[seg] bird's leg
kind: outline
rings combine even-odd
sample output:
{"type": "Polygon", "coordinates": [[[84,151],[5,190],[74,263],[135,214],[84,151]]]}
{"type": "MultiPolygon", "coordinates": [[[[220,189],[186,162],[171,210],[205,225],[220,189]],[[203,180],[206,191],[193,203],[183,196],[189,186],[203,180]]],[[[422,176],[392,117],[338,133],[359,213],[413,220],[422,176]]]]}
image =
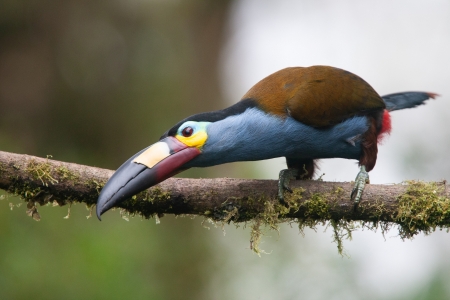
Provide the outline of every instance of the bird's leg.
{"type": "Polygon", "coordinates": [[[360,171],[356,177],[355,182],[351,195],[351,199],[354,203],[354,208],[355,212],[358,207],[360,201],[365,187],[365,185],[370,183],[368,171],[367,173],[366,168],[363,164],[360,168],[360,171]]]}
{"type": "Polygon", "coordinates": [[[279,175],[278,188],[278,196],[279,200],[282,204],[286,204],[285,200],[284,199],[284,191],[287,191],[291,193],[293,192],[289,186],[290,180],[295,178],[298,176],[299,170],[295,168],[291,168],[289,169],[285,169],[280,171],[279,175]]]}

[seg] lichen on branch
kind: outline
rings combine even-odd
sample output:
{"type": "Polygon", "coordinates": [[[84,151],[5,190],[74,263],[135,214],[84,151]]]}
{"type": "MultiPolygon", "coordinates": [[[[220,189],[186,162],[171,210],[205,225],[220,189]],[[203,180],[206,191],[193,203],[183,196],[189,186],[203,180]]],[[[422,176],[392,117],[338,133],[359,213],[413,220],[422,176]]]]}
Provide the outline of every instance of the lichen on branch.
{"type": "MultiPolygon", "coordinates": [[[[367,185],[365,189],[363,199],[357,211],[353,211],[353,204],[349,198],[353,184],[342,182],[328,182],[309,180],[291,181],[293,192],[285,195],[287,206],[280,204],[277,198],[277,180],[252,180],[221,178],[215,179],[189,179],[171,178],[135,196],[119,205],[122,213],[150,218],[154,216],[161,217],[165,214],[186,215],[199,215],[213,222],[226,223],[251,222],[251,247],[255,252],[260,253],[258,242],[265,229],[278,230],[280,224],[285,222],[296,223],[301,231],[305,228],[314,228],[321,223],[333,228],[333,237],[342,253],[342,239],[351,237],[352,230],[363,227],[373,230],[381,229],[382,233],[396,225],[402,238],[411,238],[420,233],[428,234],[438,229],[450,229],[450,197],[445,183],[411,181],[395,185],[367,185]]],[[[50,203],[61,206],[78,202],[83,203],[92,209],[103,186],[113,171],[43,158],[3,152],[0,151],[0,188],[23,199],[27,204],[27,213],[36,220],[41,219],[37,206],[50,203]]]]}

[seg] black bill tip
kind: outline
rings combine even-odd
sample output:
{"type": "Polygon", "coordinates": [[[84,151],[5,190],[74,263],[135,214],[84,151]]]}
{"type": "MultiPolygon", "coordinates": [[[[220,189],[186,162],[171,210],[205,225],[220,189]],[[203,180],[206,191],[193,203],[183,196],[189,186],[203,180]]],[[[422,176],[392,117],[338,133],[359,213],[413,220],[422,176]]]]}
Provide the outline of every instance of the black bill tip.
{"type": "Polygon", "coordinates": [[[189,147],[172,137],[168,137],[139,152],[129,159],[113,174],[100,193],[97,203],[96,213],[99,220],[101,220],[101,215],[113,207],[144,190],[176,174],[185,169],[183,166],[189,161],[200,154],[200,150],[195,147],[189,147]]]}
{"type": "Polygon", "coordinates": [[[132,162],[135,156],[133,156],[120,167],[112,176],[103,188],[100,194],[97,202],[96,213],[99,220],[101,220],[101,215],[113,207],[150,186],[154,181],[153,177],[151,172],[145,172],[146,170],[150,171],[146,166],[132,162]]]}

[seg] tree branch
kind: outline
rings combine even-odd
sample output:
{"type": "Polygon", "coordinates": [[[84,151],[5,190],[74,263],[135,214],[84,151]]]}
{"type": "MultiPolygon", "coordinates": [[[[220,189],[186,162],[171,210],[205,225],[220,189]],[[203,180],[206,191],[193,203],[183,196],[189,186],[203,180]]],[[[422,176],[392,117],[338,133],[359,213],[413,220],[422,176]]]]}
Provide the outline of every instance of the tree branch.
{"type": "MultiPolygon", "coordinates": [[[[277,197],[277,180],[251,180],[220,178],[216,179],[187,179],[171,178],[121,204],[120,207],[131,214],[139,214],[148,219],[151,215],[176,214],[188,214],[201,215],[216,221],[235,222],[254,220],[274,226],[280,222],[294,220],[306,226],[313,226],[319,222],[331,221],[335,224],[345,222],[358,221],[375,226],[394,223],[399,225],[401,237],[409,237],[421,231],[427,233],[434,231],[438,227],[448,228],[450,224],[450,208],[449,193],[445,183],[436,183],[412,182],[394,185],[367,185],[359,208],[354,212],[350,198],[352,183],[312,181],[290,181],[294,192],[286,195],[288,207],[279,204],[277,197]]],[[[43,204],[56,201],[60,206],[78,201],[90,206],[95,205],[100,189],[114,171],[31,156],[0,152],[0,188],[19,196],[28,202],[29,215],[37,214],[35,203],[43,204]]]]}

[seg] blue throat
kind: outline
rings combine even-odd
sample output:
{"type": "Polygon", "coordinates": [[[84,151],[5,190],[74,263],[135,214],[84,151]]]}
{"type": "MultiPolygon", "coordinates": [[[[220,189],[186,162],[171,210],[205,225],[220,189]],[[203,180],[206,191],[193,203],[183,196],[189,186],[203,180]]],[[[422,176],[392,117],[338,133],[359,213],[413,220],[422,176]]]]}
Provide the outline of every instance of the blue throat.
{"type": "Polygon", "coordinates": [[[201,154],[185,165],[187,167],[204,167],[239,161],[251,161],[268,159],[277,157],[304,158],[316,159],[321,158],[336,158],[359,159],[361,152],[361,137],[369,128],[367,117],[361,116],[356,116],[334,126],[324,129],[318,129],[301,123],[290,117],[284,118],[265,113],[258,108],[250,108],[241,114],[228,117],[222,120],[211,123],[207,128],[208,137],[201,154]]]}

